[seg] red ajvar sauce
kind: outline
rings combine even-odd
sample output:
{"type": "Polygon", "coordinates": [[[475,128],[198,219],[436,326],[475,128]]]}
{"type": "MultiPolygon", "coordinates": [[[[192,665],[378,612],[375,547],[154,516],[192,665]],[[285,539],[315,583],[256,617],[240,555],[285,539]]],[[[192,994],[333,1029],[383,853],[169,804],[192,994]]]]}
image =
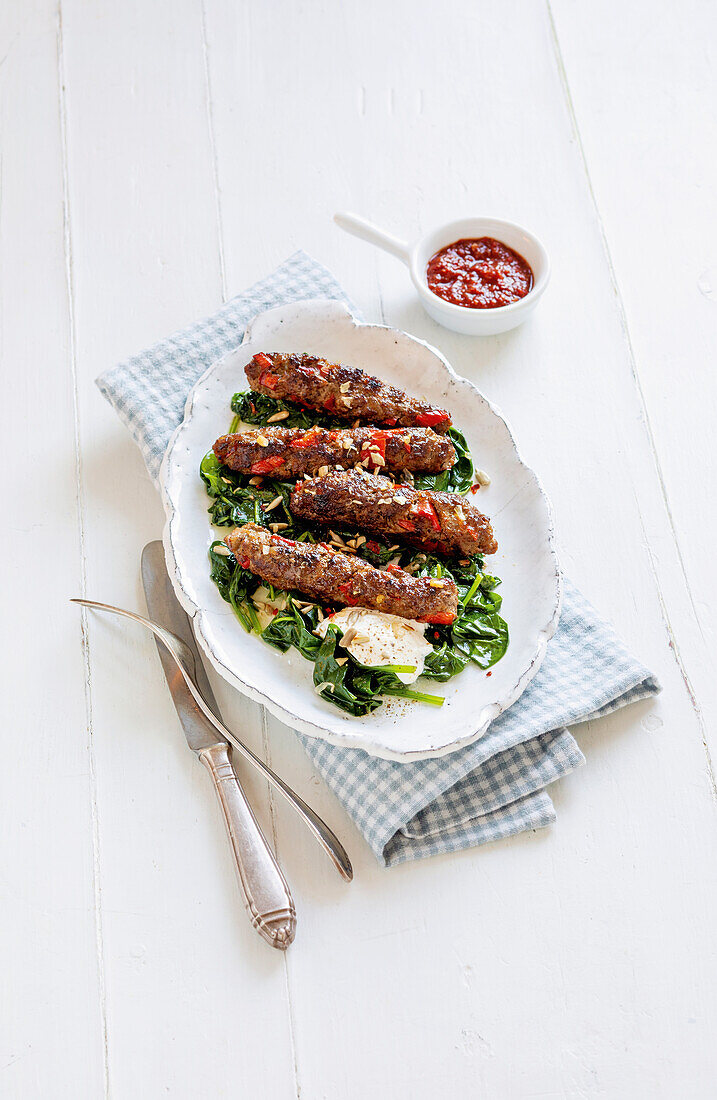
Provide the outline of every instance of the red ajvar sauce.
{"type": "Polygon", "coordinates": [[[427,266],[427,285],[432,292],[449,303],[470,308],[487,309],[500,307],[523,298],[532,289],[534,280],[532,269],[520,254],[494,238],[483,237],[476,239],[461,239],[439,250],[430,260],[427,266]]]}

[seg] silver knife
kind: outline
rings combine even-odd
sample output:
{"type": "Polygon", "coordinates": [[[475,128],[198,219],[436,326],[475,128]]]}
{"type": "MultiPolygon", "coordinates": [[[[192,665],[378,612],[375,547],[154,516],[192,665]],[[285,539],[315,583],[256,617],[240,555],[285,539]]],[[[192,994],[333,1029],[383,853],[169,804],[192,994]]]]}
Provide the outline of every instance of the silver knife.
{"type": "MultiPolygon", "coordinates": [[[[253,813],[232,766],[228,742],[221,737],[199,709],[175,663],[161,643],[156,644],[171,694],[189,745],[212,777],[223,813],[247,910],[254,927],[271,946],[284,951],[294,939],[296,924],[295,906],[286,881],[253,813]]],[[[142,576],[150,618],[182,639],[193,653],[196,667],[196,682],[204,698],[216,715],[221,717],[195,641],[189,617],[178,602],[166,569],[162,543],[154,540],[145,547],[142,556],[142,576]]]]}

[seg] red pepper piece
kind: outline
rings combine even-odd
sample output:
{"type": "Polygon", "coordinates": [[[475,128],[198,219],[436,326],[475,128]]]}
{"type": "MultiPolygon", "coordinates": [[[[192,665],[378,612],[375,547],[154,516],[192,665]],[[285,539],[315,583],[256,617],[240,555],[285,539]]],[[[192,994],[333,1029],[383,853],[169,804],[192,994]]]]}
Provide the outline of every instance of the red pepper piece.
{"type": "Polygon", "coordinates": [[[354,606],[358,603],[358,599],[354,594],[350,592],[350,588],[351,582],[345,582],[339,586],[339,590],[344,594],[345,603],[349,606],[354,606]]]}
{"type": "Polygon", "coordinates": [[[368,540],[365,545],[368,551],[374,553],[380,553],[380,546],[376,541],[372,540],[368,540]]]}
{"type": "Polygon", "coordinates": [[[295,437],[291,443],[292,448],[307,448],[316,443],[319,436],[319,431],[318,427],[312,427],[300,436],[295,437]]]}
{"type": "Polygon", "coordinates": [[[456,618],[455,614],[448,612],[442,612],[431,615],[431,617],[426,619],[427,622],[435,624],[443,624],[447,625],[453,622],[456,618]]]}
{"type": "Polygon", "coordinates": [[[278,380],[277,376],[270,371],[273,366],[271,359],[264,353],[259,353],[254,356],[254,361],[260,366],[261,370],[258,381],[259,385],[263,385],[270,389],[274,389],[278,380]]]}
{"type": "Polygon", "coordinates": [[[250,468],[252,473],[259,475],[268,474],[279,468],[283,463],[283,457],[280,455],[275,455],[255,462],[250,468]]]}
{"type": "Polygon", "coordinates": [[[411,514],[427,519],[435,530],[441,532],[441,526],[434,507],[430,500],[427,497],[423,496],[411,506],[411,514]]]}
{"type": "Polygon", "coordinates": [[[409,520],[402,518],[398,520],[399,526],[400,526],[407,531],[411,532],[415,532],[416,528],[414,523],[409,520]]]}
{"type": "Polygon", "coordinates": [[[250,565],[249,557],[245,555],[237,559],[239,566],[245,569],[248,569],[250,565]]]}
{"type": "Polygon", "coordinates": [[[336,401],[335,397],[332,393],[324,403],[324,409],[329,412],[336,412],[336,401]]]}
{"type": "Polygon", "coordinates": [[[385,465],[385,453],[387,438],[387,434],[385,431],[377,430],[372,433],[370,438],[363,443],[360,455],[361,462],[367,458],[375,465],[385,465]],[[375,463],[375,457],[377,456],[381,459],[381,463],[375,463]]]}
{"type": "Polygon", "coordinates": [[[421,426],[426,427],[432,427],[439,424],[448,423],[449,418],[445,413],[437,411],[433,412],[426,411],[418,414],[416,418],[416,423],[421,426]]]}

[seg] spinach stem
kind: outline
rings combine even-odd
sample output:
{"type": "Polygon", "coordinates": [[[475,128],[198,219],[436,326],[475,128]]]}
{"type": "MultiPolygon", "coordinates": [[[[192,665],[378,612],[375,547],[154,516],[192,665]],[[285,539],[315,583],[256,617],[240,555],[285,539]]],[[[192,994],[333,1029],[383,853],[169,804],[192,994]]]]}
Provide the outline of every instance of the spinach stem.
{"type": "Polygon", "coordinates": [[[383,688],[381,694],[402,697],[427,703],[436,706],[442,706],[444,702],[444,697],[413,691],[407,689],[403,691],[399,689],[383,688]]]}
{"type": "Polygon", "coordinates": [[[252,604],[250,598],[247,598],[241,606],[243,610],[245,610],[247,619],[249,620],[250,626],[247,628],[249,633],[256,632],[261,633],[261,624],[255,609],[252,604]]]}
{"type": "Polygon", "coordinates": [[[463,606],[466,606],[477,590],[483,578],[482,574],[478,572],[471,586],[463,600],[461,601],[463,606]]]}

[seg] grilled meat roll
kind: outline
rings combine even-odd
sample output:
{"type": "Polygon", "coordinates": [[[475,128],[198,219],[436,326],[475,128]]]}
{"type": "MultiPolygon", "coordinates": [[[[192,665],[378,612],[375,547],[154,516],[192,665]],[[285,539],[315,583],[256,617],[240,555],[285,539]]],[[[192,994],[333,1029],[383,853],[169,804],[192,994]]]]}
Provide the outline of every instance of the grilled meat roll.
{"type": "Polygon", "coordinates": [[[271,427],[223,436],[215,442],[213,449],[219,461],[233,470],[246,474],[269,475],[277,478],[295,480],[306,474],[316,474],[324,467],[350,468],[360,461],[368,464],[367,468],[437,473],[450,468],[455,462],[455,450],[449,439],[425,428],[378,429],[370,427],[327,430],[315,426],[307,430],[271,427]]]}
{"type": "Polygon", "coordinates": [[[290,509],[293,514],[310,522],[360,529],[380,537],[398,538],[431,551],[465,556],[496,553],[497,545],[489,520],[462,497],[453,493],[411,489],[405,485],[395,486],[387,478],[359,471],[334,471],[324,476],[298,483],[291,494],[290,509]]]}
{"type": "Polygon", "coordinates": [[[248,569],[276,587],[283,589],[295,589],[325,604],[347,606],[360,606],[429,623],[446,624],[453,622],[457,614],[458,596],[454,581],[412,577],[396,565],[383,570],[375,568],[366,561],[343,554],[326,545],[292,541],[271,533],[261,526],[250,523],[236,529],[226,537],[225,542],[242,568],[248,569]]]}
{"type": "Polygon", "coordinates": [[[447,411],[419,399],[414,398],[355,367],[330,363],[324,359],[306,354],[257,353],[244,369],[252,390],[278,398],[283,398],[309,408],[329,413],[339,418],[364,421],[385,426],[408,426],[431,427],[438,431],[446,431],[451,425],[451,417],[447,411]]]}

